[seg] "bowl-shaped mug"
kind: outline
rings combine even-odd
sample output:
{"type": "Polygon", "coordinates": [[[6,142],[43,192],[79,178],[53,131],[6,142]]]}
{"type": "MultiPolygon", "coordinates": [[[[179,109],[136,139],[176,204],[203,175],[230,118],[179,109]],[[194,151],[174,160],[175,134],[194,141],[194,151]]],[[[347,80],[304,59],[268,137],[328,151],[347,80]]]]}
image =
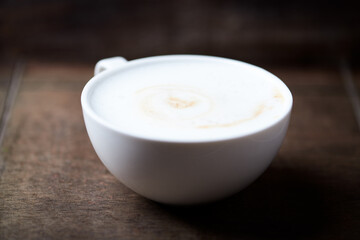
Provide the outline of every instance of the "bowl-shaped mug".
{"type": "Polygon", "coordinates": [[[232,195],[243,189],[260,176],[270,164],[277,153],[282,143],[288,127],[292,106],[292,97],[290,92],[283,82],[272,74],[261,68],[239,61],[216,57],[193,55],[172,55],[166,56],[150,57],[136,60],[128,61],[120,57],[105,59],[98,62],[95,68],[95,76],[87,83],[82,92],[81,101],[86,128],[92,144],[98,156],[109,171],[126,186],[142,196],[158,202],[169,204],[195,204],[215,201],[232,195]],[[286,95],[286,111],[276,120],[260,126],[249,132],[235,134],[229,137],[197,141],[180,141],[172,139],[160,139],[131,134],[106,121],[93,110],[91,104],[92,93],[96,86],[110,77],[121,74],[128,68],[141,68],[142,65],[160,61],[171,61],[184,58],[190,61],[195,58],[218,62],[219,65],[229,63],[242,68],[246,71],[255,72],[283,86],[282,94],[286,95]]]}

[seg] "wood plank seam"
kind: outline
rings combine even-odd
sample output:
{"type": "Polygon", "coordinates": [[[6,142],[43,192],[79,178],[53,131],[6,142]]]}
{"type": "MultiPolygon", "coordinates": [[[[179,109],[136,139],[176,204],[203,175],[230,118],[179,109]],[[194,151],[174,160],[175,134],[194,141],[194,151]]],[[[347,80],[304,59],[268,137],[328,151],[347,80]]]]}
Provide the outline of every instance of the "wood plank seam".
{"type": "MultiPolygon", "coordinates": [[[[20,59],[16,63],[14,67],[10,81],[8,85],[8,88],[5,99],[3,109],[0,120],[0,147],[2,147],[3,142],[6,131],[7,125],[11,115],[11,111],[15,102],[15,100],[21,84],[25,68],[25,64],[26,65],[24,60],[20,59]]],[[[0,178],[5,169],[5,164],[2,153],[0,155],[0,178]]]]}
{"type": "Polygon", "coordinates": [[[340,64],[340,68],[341,76],[343,80],[346,92],[352,105],[356,120],[359,129],[360,131],[360,98],[356,87],[354,83],[353,77],[351,72],[349,64],[345,59],[341,59],[340,64]]]}

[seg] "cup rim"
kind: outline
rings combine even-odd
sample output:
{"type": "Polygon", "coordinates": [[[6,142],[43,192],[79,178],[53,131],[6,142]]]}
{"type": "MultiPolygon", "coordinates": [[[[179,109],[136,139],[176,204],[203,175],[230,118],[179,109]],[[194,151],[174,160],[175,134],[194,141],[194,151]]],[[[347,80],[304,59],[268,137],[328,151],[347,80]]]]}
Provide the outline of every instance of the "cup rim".
{"type": "Polygon", "coordinates": [[[145,140],[159,142],[184,143],[206,143],[224,141],[241,138],[256,134],[266,130],[284,120],[291,112],[293,104],[293,97],[289,89],[283,81],[270,72],[260,67],[248,63],[233,59],[213,56],[203,55],[179,54],[175,54],[173,55],[161,55],[142,58],[129,61],[124,64],[105,71],[92,77],[86,84],[83,89],[81,95],[81,102],[83,113],[91,117],[94,121],[110,130],[129,137],[145,140]],[[91,107],[89,93],[98,82],[124,69],[151,62],[158,60],[161,61],[168,59],[204,59],[204,58],[227,63],[238,64],[252,68],[257,71],[262,71],[275,80],[281,85],[283,86],[288,98],[287,105],[281,117],[268,124],[264,124],[250,131],[237,133],[233,135],[225,136],[212,139],[176,139],[144,136],[127,132],[113,124],[107,121],[97,114],[91,107]]]}

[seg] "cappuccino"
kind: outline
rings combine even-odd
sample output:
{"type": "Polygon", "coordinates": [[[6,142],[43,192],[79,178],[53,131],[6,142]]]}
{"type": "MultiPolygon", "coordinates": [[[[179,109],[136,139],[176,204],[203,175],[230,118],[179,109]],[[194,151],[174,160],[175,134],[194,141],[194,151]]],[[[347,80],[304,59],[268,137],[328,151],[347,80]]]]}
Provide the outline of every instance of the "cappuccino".
{"type": "Polygon", "coordinates": [[[271,73],[254,66],[241,62],[219,58],[210,58],[206,59],[193,57],[189,58],[184,56],[183,58],[176,58],[172,60],[159,58],[155,61],[136,60],[128,63],[127,67],[117,69],[117,71],[102,81],[98,81],[90,94],[90,105],[97,116],[115,128],[126,134],[148,138],[171,141],[201,141],[221,139],[244,135],[263,129],[280,120],[288,111],[291,106],[291,94],[285,85],[271,73]]]}

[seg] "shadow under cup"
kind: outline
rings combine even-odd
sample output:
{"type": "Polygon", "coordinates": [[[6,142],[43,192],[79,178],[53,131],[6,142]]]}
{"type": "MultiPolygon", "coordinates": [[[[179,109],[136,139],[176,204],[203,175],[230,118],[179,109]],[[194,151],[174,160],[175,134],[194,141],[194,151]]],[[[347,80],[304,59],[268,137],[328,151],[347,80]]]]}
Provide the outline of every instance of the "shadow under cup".
{"type": "Polygon", "coordinates": [[[82,93],[81,100],[86,128],[92,144],[99,157],[109,171],[125,185],[134,191],[143,196],[156,201],[169,204],[195,204],[213,201],[229,196],[243,189],[260,176],[269,165],[280,147],[286,133],[290,117],[292,105],[292,97],[290,92],[282,81],[270,73],[258,67],[238,61],[218,57],[187,55],[172,55],[168,56],[151,57],[127,62],[122,61],[120,65],[112,64],[110,68],[92,78],[86,85],[82,93]],[[231,65],[234,69],[239,68],[259,74],[281,86],[281,94],[285,96],[284,110],[276,120],[272,120],[247,131],[238,132],[234,131],[227,135],[204,138],[198,138],[178,139],[165,136],[161,137],[137,134],[120,127],[100,115],[93,108],[90,101],[94,101],[94,90],[106,81],[117,76],[127,76],[123,74],[129,69],[141,72],[144,65],[151,66],[166,64],[179,61],[186,62],[190,65],[195,61],[200,61],[204,64],[231,65]]]}

